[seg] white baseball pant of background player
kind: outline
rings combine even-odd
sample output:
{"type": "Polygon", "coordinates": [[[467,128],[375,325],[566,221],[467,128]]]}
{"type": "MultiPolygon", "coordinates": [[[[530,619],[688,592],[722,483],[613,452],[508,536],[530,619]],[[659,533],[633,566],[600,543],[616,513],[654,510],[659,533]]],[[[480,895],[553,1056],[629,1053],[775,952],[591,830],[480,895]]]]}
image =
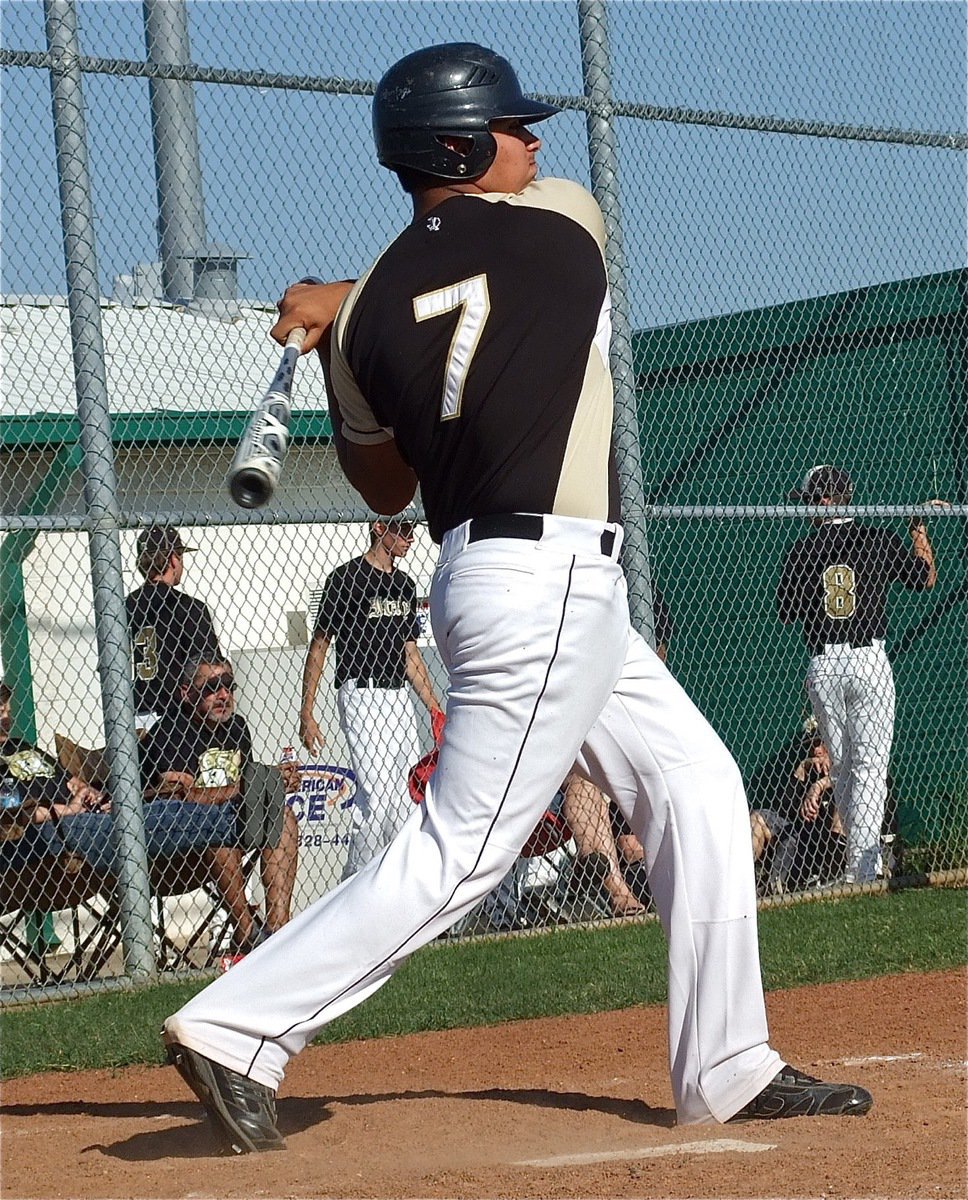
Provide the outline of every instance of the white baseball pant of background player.
{"type": "Polygon", "coordinates": [[[431,592],[431,624],[450,677],[445,736],[437,770],[424,800],[388,848],[189,1002],[165,1024],[169,1037],[276,1090],[289,1057],[300,1051],[325,1024],[377,991],[412,952],[446,930],[501,881],[574,758],[616,800],[644,844],[654,898],[669,944],[669,1044],[672,1090],[681,1123],[726,1120],[761,1091],[784,1065],[769,1044],[759,968],[755,894],[748,810],[739,771],[723,744],[655,654],[630,626],[625,578],[616,561],[622,534],[617,530],[610,558],[601,553],[602,524],[581,519],[546,517],[541,542],[496,538],[468,543],[467,523],[445,534],[431,592]]]}
{"type": "Polygon", "coordinates": [[[398,688],[362,688],[352,679],[341,684],[337,694],[338,713],[356,778],[352,812],[353,828],[342,878],[347,879],[388,844],[410,814],[413,805],[407,786],[408,771],[421,755],[416,716],[408,685],[398,688]]]}
{"type": "Polygon", "coordinates": [[[875,640],[870,647],[851,647],[846,644],[829,644],[822,655],[811,657],[806,686],[821,735],[830,755],[835,805],[843,823],[847,844],[847,882],[872,882],[882,870],[881,839],[887,795],[887,774],[893,737],[895,705],[895,687],[891,666],[881,640],[875,640]]]}

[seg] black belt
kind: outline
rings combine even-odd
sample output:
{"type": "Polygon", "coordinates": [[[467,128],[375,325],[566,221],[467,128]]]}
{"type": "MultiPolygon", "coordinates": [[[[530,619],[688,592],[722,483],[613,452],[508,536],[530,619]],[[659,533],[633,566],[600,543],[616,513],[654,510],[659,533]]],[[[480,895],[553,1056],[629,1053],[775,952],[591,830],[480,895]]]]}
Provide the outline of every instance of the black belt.
{"type": "MultiPolygon", "coordinates": [[[[474,518],[469,521],[468,543],[494,538],[505,538],[540,541],[544,530],[544,519],[542,515],[528,514],[496,514],[474,518]]],[[[614,546],[615,535],[613,530],[604,530],[601,535],[601,553],[610,557],[614,546]]]]}
{"type": "Polygon", "coordinates": [[[874,639],[869,639],[859,642],[844,641],[840,642],[827,642],[811,648],[810,653],[811,657],[819,656],[824,654],[828,646],[842,646],[847,649],[870,648],[874,645],[874,639]]]}
{"type": "Polygon", "coordinates": [[[358,688],[387,689],[398,689],[403,687],[403,680],[383,679],[379,679],[375,677],[368,676],[366,677],[349,677],[343,682],[354,682],[358,688]]]}

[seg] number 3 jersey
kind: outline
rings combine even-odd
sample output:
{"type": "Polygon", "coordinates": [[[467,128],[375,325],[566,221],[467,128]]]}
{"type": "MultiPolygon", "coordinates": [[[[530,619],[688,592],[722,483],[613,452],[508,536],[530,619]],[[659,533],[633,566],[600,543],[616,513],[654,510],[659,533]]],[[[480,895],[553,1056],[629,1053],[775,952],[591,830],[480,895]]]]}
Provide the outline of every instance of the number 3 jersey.
{"type": "Polygon", "coordinates": [[[618,485],[612,450],[613,401],[608,362],[610,323],[602,215],[593,197],[576,183],[553,179],[532,183],[520,193],[456,194],[416,220],[395,239],[343,301],[333,331],[331,381],[341,409],[346,440],[365,445],[394,439],[401,454],[418,476],[431,535],[438,543],[445,531],[475,516],[510,512],[545,513],[607,521],[619,521],[618,485]]]}
{"type": "Polygon", "coordinates": [[[135,708],[137,713],[160,713],[177,702],[183,669],[190,660],[197,657],[219,662],[222,656],[210,611],[203,602],[163,583],[146,583],[126,597],[126,609],[133,656],[135,708]]]}
{"type": "Polygon", "coordinates": [[[847,520],[828,522],[796,542],[787,551],[777,592],[779,617],[784,623],[802,621],[804,638],[811,655],[822,653],[826,644],[869,645],[873,639],[884,639],[887,628],[886,603],[888,586],[895,580],[916,591],[926,586],[929,569],[893,531],[847,520]]]}

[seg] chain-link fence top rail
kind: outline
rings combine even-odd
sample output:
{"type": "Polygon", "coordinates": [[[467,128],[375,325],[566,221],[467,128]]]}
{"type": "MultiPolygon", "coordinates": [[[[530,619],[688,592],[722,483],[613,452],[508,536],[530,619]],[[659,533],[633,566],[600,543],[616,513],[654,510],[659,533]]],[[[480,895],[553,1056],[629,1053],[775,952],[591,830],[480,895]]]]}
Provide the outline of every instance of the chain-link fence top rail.
{"type": "MultiPolygon", "coordinates": [[[[648,572],[671,611],[670,664],[755,782],[800,733],[806,713],[804,642],[777,620],[773,593],[786,548],[805,529],[785,495],[811,464],[838,461],[853,473],[859,514],[904,535],[900,515],[932,495],[952,500],[958,519],[929,521],[940,577],[930,595],[891,590],[888,641],[898,688],[891,781],[909,837],[939,853],[923,866],[960,864],[966,820],[968,653],[964,633],[968,472],[965,343],[965,35],[962,4],[218,3],[82,3],[76,5],[84,122],[90,180],[100,321],[121,543],[116,590],[137,588],[135,528],[158,522],[176,524],[197,552],[187,558],[184,590],[209,604],[258,760],[270,762],[299,740],[302,675],[321,587],[332,569],[366,550],[368,517],[335,463],[319,371],[308,361],[297,373],[292,447],[279,493],[266,511],[244,515],[227,501],[224,474],[250,409],[275,367],[271,306],[288,281],[309,273],[335,279],[359,274],[411,215],[394,178],[373,160],[369,113],[373,84],[390,62],[422,44],[467,39],[495,46],[515,63],[527,91],[564,108],[542,132],[541,171],[592,182],[603,145],[588,149],[588,118],[612,117],[618,157],[610,212],[625,271],[614,283],[629,308],[638,426],[618,465],[641,483],[648,572]],[[584,96],[583,39],[606,48],[612,99],[596,109],[584,96]],[[174,39],[146,55],[146,21],[167,21],[184,12],[186,43],[174,39]]],[[[3,465],[2,646],[5,677],[14,684],[16,729],[49,749],[105,746],[94,599],[105,573],[91,575],[82,444],[67,306],[58,171],[51,135],[51,70],[66,64],[48,52],[44,3],[7,0],[0,6],[3,79],[3,465]]],[[[300,861],[294,909],[337,881],[354,817],[352,777],[329,656],[314,707],[328,744],[297,801],[300,861]]],[[[523,862],[501,897],[527,914],[559,915],[564,865],[552,857],[523,862]]],[[[404,563],[423,609],[435,552],[421,527],[404,563]]],[[[446,683],[425,625],[418,642],[439,695],[446,683]]],[[[229,945],[224,905],[221,930],[205,932],[204,949],[229,945]]],[[[196,931],[208,910],[194,900],[182,924],[196,931]]],[[[426,711],[416,703],[418,739],[429,746],[426,711]]]]}

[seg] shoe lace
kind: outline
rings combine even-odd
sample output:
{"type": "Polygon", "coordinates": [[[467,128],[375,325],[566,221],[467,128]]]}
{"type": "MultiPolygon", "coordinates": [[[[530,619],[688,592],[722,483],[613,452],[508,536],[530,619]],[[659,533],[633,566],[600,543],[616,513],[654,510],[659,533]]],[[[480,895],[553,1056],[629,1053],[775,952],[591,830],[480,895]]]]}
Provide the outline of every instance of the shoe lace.
{"type": "Polygon", "coordinates": [[[815,1077],[811,1076],[792,1067],[786,1066],[780,1073],[781,1081],[785,1083],[808,1086],[822,1084],[821,1080],[815,1077]]]}

